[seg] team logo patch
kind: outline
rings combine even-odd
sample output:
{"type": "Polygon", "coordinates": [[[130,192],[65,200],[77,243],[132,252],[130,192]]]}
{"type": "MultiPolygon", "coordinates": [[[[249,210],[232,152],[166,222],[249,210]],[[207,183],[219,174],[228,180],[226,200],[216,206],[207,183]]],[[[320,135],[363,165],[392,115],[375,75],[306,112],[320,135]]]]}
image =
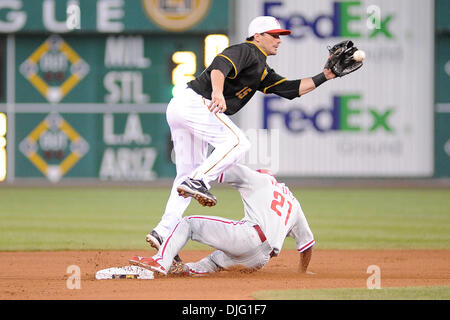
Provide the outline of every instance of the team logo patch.
{"type": "Polygon", "coordinates": [[[49,38],[30,55],[27,60],[22,63],[20,67],[20,71],[27,80],[51,103],[57,103],[63,99],[86,75],[89,71],[89,66],[60,36],[54,35],[49,38]]]}
{"type": "Polygon", "coordinates": [[[57,113],[50,113],[19,145],[19,149],[51,182],[58,182],[89,150],[89,144],[57,113]]]}
{"type": "Polygon", "coordinates": [[[190,28],[201,21],[205,16],[209,10],[211,2],[210,0],[142,0],[143,5],[146,12],[150,19],[156,24],[162,28],[171,31],[182,31],[190,28]]]}

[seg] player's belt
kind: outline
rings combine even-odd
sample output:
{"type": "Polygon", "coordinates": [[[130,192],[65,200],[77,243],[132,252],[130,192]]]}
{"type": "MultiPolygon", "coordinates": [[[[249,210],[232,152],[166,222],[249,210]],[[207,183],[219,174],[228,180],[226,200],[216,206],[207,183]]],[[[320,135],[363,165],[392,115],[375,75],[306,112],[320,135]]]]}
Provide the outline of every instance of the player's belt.
{"type": "Polygon", "coordinates": [[[259,225],[253,225],[253,226],[257,232],[259,237],[261,241],[261,242],[265,242],[267,239],[265,235],[259,225]]]}
{"type": "MultiPolygon", "coordinates": [[[[265,235],[259,225],[253,225],[254,228],[257,232],[260,239],[263,244],[267,239],[265,235]]],[[[271,256],[272,258],[275,253],[273,249],[271,253],[270,254],[270,258],[271,256]]]]}

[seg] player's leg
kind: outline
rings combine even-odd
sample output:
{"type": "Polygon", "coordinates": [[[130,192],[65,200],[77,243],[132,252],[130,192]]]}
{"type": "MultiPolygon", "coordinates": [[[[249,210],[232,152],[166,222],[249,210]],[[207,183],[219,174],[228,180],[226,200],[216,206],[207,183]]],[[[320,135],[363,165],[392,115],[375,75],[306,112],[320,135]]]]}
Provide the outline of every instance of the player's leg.
{"type": "Polygon", "coordinates": [[[208,192],[210,188],[209,182],[216,180],[219,175],[229,167],[237,162],[250,148],[250,143],[242,131],[224,114],[215,114],[210,112],[207,107],[208,101],[196,94],[191,90],[193,100],[197,99],[196,104],[189,112],[185,114],[186,121],[186,125],[192,133],[206,141],[214,147],[214,151],[194,170],[190,173],[189,178],[184,181],[178,188],[178,192],[183,195],[194,197],[204,206],[211,206],[216,204],[216,198],[208,192]]]}
{"type": "Polygon", "coordinates": [[[174,258],[187,242],[190,239],[206,244],[219,250],[214,254],[209,256],[199,264],[191,265],[192,269],[191,273],[199,273],[204,272],[209,273],[235,265],[241,265],[248,268],[257,269],[262,267],[269,261],[270,257],[271,248],[267,241],[262,242],[257,232],[251,224],[247,222],[231,220],[219,217],[209,216],[190,216],[182,219],[173,230],[166,240],[162,244],[157,254],[152,257],[132,257],[129,262],[164,274],[168,273],[174,258]]]}
{"type": "Polygon", "coordinates": [[[185,223],[185,219],[182,219],[174,228],[169,236],[162,242],[160,246],[157,254],[152,257],[147,257],[135,256],[129,259],[130,264],[139,266],[164,274],[168,274],[169,271],[174,259],[178,254],[179,250],[185,245],[188,240],[190,236],[190,229],[188,223],[185,223]]]}
{"type": "MultiPolygon", "coordinates": [[[[205,244],[224,252],[227,256],[234,257],[240,257],[254,251],[261,245],[261,241],[253,227],[248,222],[237,221],[226,219],[221,217],[207,216],[190,216],[182,219],[179,224],[175,227],[171,234],[161,246],[158,253],[152,258],[165,269],[168,270],[174,257],[184,246],[189,239],[205,244]]],[[[223,261],[219,267],[229,267],[223,261]]]]}
{"type": "Polygon", "coordinates": [[[195,179],[199,179],[204,181],[208,187],[209,183],[217,179],[219,175],[232,165],[238,162],[250,148],[251,144],[243,132],[233,123],[229,117],[224,114],[211,114],[209,118],[212,118],[210,127],[200,133],[208,143],[209,143],[214,147],[214,151],[204,160],[202,164],[193,171],[190,176],[195,179]]]}
{"type": "Polygon", "coordinates": [[[155,231],[165,240],[171,231],[181,219],[183,214],[189,205],[191,198],[180,197],[177,190],[177,186],[186,179],[191,170],[195,167],[196,163],[192,163],[190,159],[179,156],[185,154],[188,147],[193,146],[192,150],[193,154],[191,156],[197,155],[201,158],[206,154],[207,148],[207,144],[202,146],[202,141],[199,141],[195,136],[188,136],[186,130],[179,129],[174,135],[174,146],[176,161],[177,175],[173,183],[169,198],[166,205],[165,211],[159,224],[155,227],[155,231]]]}
{"type": "Polygon", "coordinates": [[[162,242],[181,219],[183,214],[189,205],[191,198],[186,198],[178,196],[177,188],[187,177],[207,156],[208,144],[198,136],[194,135],[191,131],[185,128],[185,120],[181,111],[185,107],[183,99],[172,99],[168,106],[166,114],[171,133],[174,148],[176,169],[177,174],[174,180],[168,201],[163,215],[160,222],[146,238],[149,243],[158,250],[162,242]]]}
{"type": "Polygon", "coordinates": [[[213,267],[214,272],[222,269],[226,269],[236,265],[244,267],[248,269],[256,270],[261,268],[270,260],[272,249],[266,239],[263,240],[258,232],[254,227],[252,223],[245,221],[238,221],[226,219],[221,217],[205,216],[189,216],[184,219],[190,221],[192,232],[191,239],[218,249],[217,251],[207,257],[202,263],[202,265],[208,265],[213,267]]]}
{"type": "Polygon", "coordinates": [[[197,262],[190,262],[185,264],[187,271],[190,275],[194,275],[198,276],[210,274],[217,272],[230,267],[235,264],[233,260],[220,250],[217,250],[212,253],[206,257],[197,262]],[[221,261],[220,265],[214,261],[221,261]]]}

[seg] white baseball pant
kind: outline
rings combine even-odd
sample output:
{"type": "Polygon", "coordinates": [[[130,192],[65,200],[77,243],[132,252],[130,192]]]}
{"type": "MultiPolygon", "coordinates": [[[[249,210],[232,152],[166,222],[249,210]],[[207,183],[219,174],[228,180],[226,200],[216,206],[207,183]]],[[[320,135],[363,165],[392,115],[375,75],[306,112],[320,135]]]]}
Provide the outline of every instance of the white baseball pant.
{"type": "Polygon", "coordinates": [[[175,154],[176,174],[164,214],[160,222],[154,229],[157,233],[165,239],[173,228],[181,219],[192,198],[184,198],[178,195],[176,188],[187,178],[202,179],[208,188],[210,182],[216,180],[219,175],[229,167],[239,161],[244,154],[250,149],[250,143],[242,131],[230,120],[228,116],[222,113],[213,114],[207,107],[211,101],[206,99],[188,87],[177,93],[171,100],[167,108],[166,115],[171,132],[175,154]],[[208,157],[208,143],[214,147],[213,151],[208,157]]]}
{"type": "Polygon", "coordinates": [[[160,248],[157,254],[152,258],[168,271],[176,254],[182,249],[189,239],[202,243],[218,250],[196,263],[187,263],[191,274],[202,274],[213,273],[223,268],[226,269],[236,265],[240,265],[250,269],[260,269],[270,260],[272,249],[261,230],[252,223],[248,221],[238,221],[212,216],[189,216],[182,219],[177,225],[160,248]]]}

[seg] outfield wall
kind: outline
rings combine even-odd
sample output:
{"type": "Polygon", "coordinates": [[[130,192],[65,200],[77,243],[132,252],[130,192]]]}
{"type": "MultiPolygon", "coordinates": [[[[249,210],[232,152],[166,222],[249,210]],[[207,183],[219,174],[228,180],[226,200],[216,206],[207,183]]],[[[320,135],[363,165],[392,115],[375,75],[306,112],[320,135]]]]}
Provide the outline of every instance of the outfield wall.
{"type": "Polygon", "coordinates": [[[317,91],[292,101],[257,93],[249,105],[233,118],[247,134],[253,146],[244,161],[252,167],[267,167],[285,177],[400,177],[413,178],[450,176],[450,145],[447,90],[448,35],[445,16],[446,1],[437,0],[437,11],[438,49],[434,70],[434,1],[406,0],[341,1],[323,0],[250,1],[232,0],[179,1],[121,0],[45,0],[39,1],[9,0],[0,3],[0,183],[29,180],[58,182],[85,179],[103,181],[146,182],[170,178],[175,175],[169,131],[164,112],[176,81],[182,82],[200,73],[208,63],[210,56],[224,46],[222,35],[229,35],[231,44],[245,40],[248,22],[256,15],[270,14],[276,16],[282,25],[293,30],[292,35],[284,38],[278,54],[267,61],[279,73],[290,79],[315,75],[322,69],[327,55],[326,47],[345,39],[351,39],[368,54],[364,67],[350,76],[324,84],[317,91]],[[434,82],[438,83],[438,98],[434,99],[434,82]],[[209,34],[220,35],[212,42],[207,41],[209,34]],[[181,51],[181,59],[173,56],[181,51]]]}

